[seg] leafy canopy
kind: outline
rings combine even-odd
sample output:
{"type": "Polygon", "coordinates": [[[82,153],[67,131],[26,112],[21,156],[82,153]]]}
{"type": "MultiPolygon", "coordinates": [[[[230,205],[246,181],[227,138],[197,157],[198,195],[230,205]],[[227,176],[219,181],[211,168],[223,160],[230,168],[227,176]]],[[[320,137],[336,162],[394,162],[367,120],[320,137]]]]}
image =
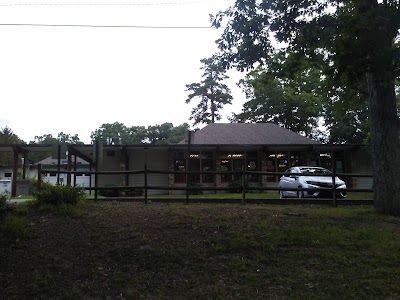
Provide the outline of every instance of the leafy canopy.
{"type": "Polygon", "coordinates": [[[144,126],[135,126],[129,127],[119,122],[112,123],[108,123],[102,124],[102,126],[91,133],[91,139],[94,140],[99,139],[104,142],[106,142],[107,138],[120,137],[123,144],[172,144],[177,143],[184,139],[185,133],[189,129],[189,125],[186,123],[174,127],[172,123],[167,122],[160,125],[148,126],[147,128],[144,126]]]}
{"type": "Polygon", "coordinates": [[[308,65],[300,68],[293,65],[299,63],[290,56],[279,53],[269,57],[264,66],[260,66],[248,74],[241,84],[249,101],[244,104],[241,114],[234,114],[230,121],[243,122],[272,122],[281,126],[309,137],[315,137],[321,134],[314,128],[318,127],[319,119],[323,112],[323,104],[321,98],[321,70],[311,65],[304,59],[302,63],[308,65]]]}

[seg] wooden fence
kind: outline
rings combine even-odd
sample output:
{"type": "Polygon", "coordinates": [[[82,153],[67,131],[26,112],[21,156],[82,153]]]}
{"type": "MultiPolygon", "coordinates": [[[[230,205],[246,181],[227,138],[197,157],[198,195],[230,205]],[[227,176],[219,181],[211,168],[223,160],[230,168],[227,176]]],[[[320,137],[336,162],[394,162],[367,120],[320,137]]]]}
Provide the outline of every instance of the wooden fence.
{"type": "MultiPolygon", "coordinates": [[[[335,206],[339,204],[350,205],[373,205],[373,200],[365,199],[352,200],[346,199],[338,199],[335,181],[336,175],[342,179],[357,178],[372,178],[372,175],[368,174],[337,173],[333,172],[330,174],[296,173],[291,173],[292,176],[300,175],[305,176],[325,176],[332,177],[332,189],[324,188],[323,191],[330,190],[332,194],[332,198],[287,198],[283,199],[279,198],[254,198],[249,191],[256,190],[261,192],[266,191],[272,191],[276,192],[283,191],[321,191],[321,189],[301,188],[291,189],[279,188],[275,182],[275,186],[247,186],[246,179],[248,175],[265,176],[277,176],[288,175],[288,173],[282,172],[242,171],[171,171],[149,170],[146,165],[143,170],[115,171],[58,171],[42,169],[42,165],[38,165],[38,187],[41,188],[42,176],[43,173],[63,174],[67,174],[67,176],[79,175],[83,173],[86,175],[95,175],[95,186],[89,187],[84,187],[85,190],[94,191],[94,200],[98,200],[98,192],[104,190],[116,190],[139,189],[143,189],[143,196],[139,197],[110,197],[100,198],[104,200],[142,201],[147,204],[149,200],[148,190],[164,190],[168,192],[172,190],[178,190],[185,191],[185,196],[184,200],[187,205],[190,202],[235,202],[244,204],[249,203],[293,204],[329,204],[335,206]],[[209,198],[200,197],[197,195],[190,195],[194,190],[200,193],[204,191],[225,191],[229,192],[230,187],[226,186],[208,186],[192,185],[189,179],[191,175],[212,175],[214,176],[227,174],[236,175],[241,178],[241,183],[239,187],[241,191],[240,198],[226,199],[221,199],[221,197],[209,198]],[[142,175],[144,184],[141,186],[97,186],[98,175],[142,175]],[[158,186],[148,185],[150,174],[181,175],[186,175],[186,186],[158,186]]],[[[171,197],[165,198],[158,195],[151,195],[152,201],[182,201],[182,197],[171,197]]],[[[350,192],[373,192],[373,189],[366,189],[348,188],[343,191],[350,192]]]]}

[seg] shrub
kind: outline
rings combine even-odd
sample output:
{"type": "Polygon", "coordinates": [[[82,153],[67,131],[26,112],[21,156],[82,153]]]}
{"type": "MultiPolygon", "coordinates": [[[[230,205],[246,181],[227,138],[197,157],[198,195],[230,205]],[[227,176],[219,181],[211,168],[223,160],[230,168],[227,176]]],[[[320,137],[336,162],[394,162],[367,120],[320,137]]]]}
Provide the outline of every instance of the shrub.
{"type": "Polygon", "coordinates": [[[0,194],[0,211],[4,211],[6,207],[7,202],[6,202],[10,197],[10,193],[7,191],[6,191],[0,194]]]}
{"type": "Polygon", "coordinates": [[[3,237],[11,239],[16,239],[23,238],[28,236],[28,228],[29,228],[27,219],[18,217],[16,216],[6,216],[2,222],[0,226],[0,232],[3,237]]]}
{"type": "MultiPolygon", "coordinates": [[[[230,193],[241,193],[242,191],[242,181],[240,180],[234,180],[230,182],[228,188],[230,193]]],[[[245,182],[245,186],[246,190],[248,186],[247,183],[248,182],[245,182]]]]}
{"type": "Polygon", "coordinates": [[[45,184],[47,185],[42,186],[41,190],[36,192],[35,196],[39,205],[48,204],[58,206],[61,204],[69,204],[76,205],[79,201],[84,199],[85,195],[84,190],[80,187],[65,186],[55,185],[49,185],[45,184]]]}
{"type": "Polygon", "coordinates": [[[138,197],[142,196],[144,192],[142,188],[127,188],[125,191],[125,195],[128,196],[134,197],[138,197]]]}
{"type": "Polygon", "coordinates": [[[188,191],[190,195],[202,195],[203,193],[204,192],[200,189],[202,186],[202,185],[198,183],[189,183],[188,186],[188,191]]]}
{"type": "Polygon", "coordinates": [[[107,189],[99,190],[99,195],[105,197],[119,197],[120,195],[120,190],[112,188],[115,185],[107,185],[107,187],[110,187],[110,189],[107,189]]]}

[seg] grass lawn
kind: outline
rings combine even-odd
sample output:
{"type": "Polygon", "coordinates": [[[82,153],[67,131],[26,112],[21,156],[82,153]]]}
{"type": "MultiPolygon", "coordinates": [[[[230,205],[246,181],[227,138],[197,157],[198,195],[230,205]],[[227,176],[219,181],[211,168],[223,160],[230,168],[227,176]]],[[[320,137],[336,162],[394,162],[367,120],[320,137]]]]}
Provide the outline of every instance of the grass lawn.
{"type": "Polygon", "coordinates": [[[40,210],[29,204],[14,206],[1,215],[0,234],[1,288],[0,299],[400,299],[400,218],[377,215],[371,207],[338,207],[303,205],[294,206],[215,204],[177,204],[153,203],[146,205],[140,203],[86,202],[73,209],[69,208],[40,210]]]}

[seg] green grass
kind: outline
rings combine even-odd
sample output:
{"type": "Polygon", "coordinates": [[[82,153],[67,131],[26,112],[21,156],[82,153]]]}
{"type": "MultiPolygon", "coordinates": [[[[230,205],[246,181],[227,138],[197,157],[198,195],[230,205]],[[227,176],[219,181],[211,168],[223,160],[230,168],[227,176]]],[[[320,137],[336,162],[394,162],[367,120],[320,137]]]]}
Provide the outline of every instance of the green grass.
{"type": "MultiPolygon", "coordinates": [[[[379,216],[370,209],[326,208],[278,208],[266,211],[265,219],[243,218],[242,214],[222,215],[212,217],[207,220],[215,230],[213,235],[189,253],[178,251],[177,255],[193,261],[194,253],[206,261],[210,259],[216,262],[223,258],[222,265],[228,274],[243,286],[248,286],[251,290],[247,296],[255,298],[257,289],[261,292],[260,299],[267,286],[290,299],[367,299],[400,298],[400,288],[397,283],[400,278],[400,242],[399,219],[379,216]]],[[[212,297],[220,298],[234,297],[230,288],[217,288],[209,284],[207,288],[212,297]]],[[[197,227],[207,227],[203,219],[193,216],[197,227]]],[[[210,272],[218,277],[223,277],[223,275],[210,272]]],[[[253,209],[249,209],[250,216],[253,209]]],[[[209,265],[212,271],[214,266],[209,265]]]]}
{"type": "Polygon", "coordinates": [[[32,195],[23,195],[25,196],[21,196],[11,197],[11,200],[15,200],[24,199],[34,200],[36,198],[32,195]]]}
{"type": "Polygon", "coordinates": [[[17,240],[29,237],[29,223],[27,218],[23,217],[16,216],[10,215],[12,216],[7,216],[3,219],[1,220],[0,227],[0,235],[1,239],[8,240],[17,240]]]}
{"type": "MultiPolygon", "coordinates": [[[[227,199],[242,199],[242,193],[209,193],[211,194],[189,195],[189,199],[222,199],[220,200],[227,199]]],[[[249,199],[274,199],[279,198],[279,194],[276,192],[271,192],[257,193],[246,193],[245,197],[249,199]]],[[[349,192],[346,199],[351,200],[373,200],[373,193],[361,192],[349,192]]],[[[174,194],[170,195],[166,194],[149,194],[147,199],[185,199],[187,195],[183,194],[174,194]]],[[[88,199],[94,199],[94,194],[90,195],[87,194],[86,197],[88,199]]],[[[144,195],[139,197],[132,197],[130,198],[144,199],[144,195]]],[[[102,196],[98,196],[99,199],[106,198],[102,196]]]]}
{"type": "MultiPolygon", "coordinates": [[[[68,235],[68,242],[80,247],[76,259],[69,255],[64,267],[54,267],[51,260],[49,265],[30,267],[33,273],[32,285],[44,298],[54,296],[67,299],[77,298],[166,299],[400,299],[400,218],[380,215],[371,207],[335,207],[310,205],[284,206],[256,204],[249,205],[231,204],[150,204],[110,202],[91,202],[84,204],[85,213],[77,219],[66,218],[60,213],[57,230],[66,233],[61,227],[71,222],[84,233],[89,233],[88,240],[78,238],[78,231],[68,235]],[[89,290],[87,283],[75,278],[76,271],[71,270],[69,278],[58,270],[67,272],[76,265],[85,274],[90,274],[94,271],[98,279],[91,281],[89,290]],[[63,290],[57,291],[52,288],[57,280],[62,283],[63,290]],[[81,257],[89,258],[82,261],[81,257]]],[[[62,250],[53,244],[54,252],[46,252],[44,256],[63,261],[62,250]]],[[[35,237],[39,245],[62,241],[40,241],[39,231],[35,237]]],[[[48,218],[46,228],[52,228],[48,218]]]]}
{"type": "Polygon", "coordinates": [[[39,210],[40,211],[46,213],[52,213],[61,216],[77,217],[81,217],[85,210],[86,205],[85,201],[81,201],[76,204],[62,203],[58,205],[48,204],[36,204],[39,210]]]}

